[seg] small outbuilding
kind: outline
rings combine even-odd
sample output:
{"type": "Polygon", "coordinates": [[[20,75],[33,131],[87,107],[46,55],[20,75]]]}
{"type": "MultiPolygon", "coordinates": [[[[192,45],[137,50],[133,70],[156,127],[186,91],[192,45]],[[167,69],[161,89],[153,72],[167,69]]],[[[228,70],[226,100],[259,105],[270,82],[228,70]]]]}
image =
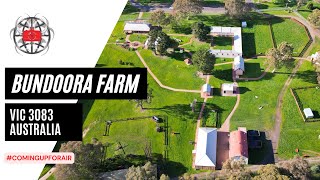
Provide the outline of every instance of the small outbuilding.
{"type": "Polygon", "coordinates": [[[303,111],[305,116],[307,119],[314,118],[314,115],[311,109],[312,108],[305,108],[303,111]]]}
{"type": "Polygon", "coordinates": [[[234,96],[236,95],[237,87],[234,83],[224,83],[223,85],[222,83],[221,90],[221,95],[224,96],[234,96]]]}
{"type": "Polygon", "coordinates": [[[202,92],[204,96],[211,96],[211,86],[208,84],[204,84],[202,87],[202,92]]]}
{"type": "Polygon", "coordinates": [[[242,23],[242,28],[246,28],[247,26],[247,22],[246,21],[242,21],[241,25],[242,23]]]}
{"type": "Polygon", "coordinates": [[[124,27],[124,32],[128,34],[135,33],[148,33],[150,31],[151,25],[147,23],[141,22],[127,22],[124,27]]]}
{"type": "Polygon", "coordinates": [[[234,62],[233,66],[234,65],[233,69],[237,77],[238,76],[243,75],[243,74],[245,70],[244,61],[243,57],[239,56],[238,56],[234,58],[234,62]]]}

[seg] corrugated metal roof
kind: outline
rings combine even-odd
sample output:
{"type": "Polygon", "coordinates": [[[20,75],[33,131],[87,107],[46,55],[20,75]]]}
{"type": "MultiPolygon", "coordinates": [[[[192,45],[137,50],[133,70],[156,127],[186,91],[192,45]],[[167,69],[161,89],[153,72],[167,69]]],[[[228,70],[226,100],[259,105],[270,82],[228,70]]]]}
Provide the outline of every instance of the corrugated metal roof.
{"type": "Polygon", "coordinates": [[[240,130],[238,130],[230,133],[229,146],[229,158],[231,158],[237,156],[242,156],[248,158],[248,146],[247,137],[247,133],[240,130]]]}
{"type": "Polygon", "coordinates": [[[127,22],[124,27],[124,31],[139,31],[146,32],[150,31],[150,24],[144,23],[143,23],[127,22]]]}
{"type": "Polygon", "coordinates": [[[195,166],[216,166],[216,162],[217,136],[217,129],[215,128],[200,128],[198,129],[198,133],[196,149],[195,166]]]}
{"type": "Polygon", "coordinates": [[[245,69],[244,63],[244,59],[240,56],[238,56],[234,58],[234,70],[236,70],[240,69],[244,71],[245,69]]]}

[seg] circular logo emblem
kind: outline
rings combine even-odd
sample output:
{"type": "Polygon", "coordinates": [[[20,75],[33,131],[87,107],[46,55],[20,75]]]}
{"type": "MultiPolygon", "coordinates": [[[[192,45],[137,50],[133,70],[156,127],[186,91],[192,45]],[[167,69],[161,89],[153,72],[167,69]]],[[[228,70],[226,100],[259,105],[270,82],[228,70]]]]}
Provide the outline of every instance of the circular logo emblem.
{"type": "Polygon", "coordinates": [[[53,37],[54,32],[53,32],[52,28],[49,27],[49,23],[47,19],[43,17],[44,18],[35,17],[37,16],[32,17],[28,16],[29,17],[21,18],[21,17],[17,19],[15,27],[11,30],[11,36],[15,44],[16,51],[19,52],[17,53],[22,52],[28,54],[32,54],[45,53],[48,51],[50,42],[53,37]]]}

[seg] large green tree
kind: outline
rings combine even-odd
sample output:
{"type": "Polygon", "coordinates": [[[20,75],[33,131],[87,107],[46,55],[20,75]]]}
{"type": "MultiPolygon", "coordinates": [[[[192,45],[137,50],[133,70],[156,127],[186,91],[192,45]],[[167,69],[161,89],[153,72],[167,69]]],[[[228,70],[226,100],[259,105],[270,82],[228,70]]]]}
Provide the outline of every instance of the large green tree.
{"type": "Polygon", "coordinates": [[[157,10],[151,13],[150,22],[155,25],[159,26],[161,25],[165,26],[165,25],[169,24],[169,17],[168,19],[164,11],[160,9],[157,10]]]}
{"type": "Polygon", "coordinates": [[[159,29],[154,29],[149,32],[148,47],[149,49],[153,49],[154,50],[162,55],[166,53],[167,47],[168,49],[171,45],[171,40],[169,36],[165,33],[163,32],[159,29]]]}
{"type": "Polygon", "coordinates": [[[185,18],[190,19],[188,18],[192,15],[199,14],[202,12],[203,6],[202,7],[203,0],[175,0],[172,6],[173,6],[174,14],[175,12],[176,17],[181,18],[185,18]]]}
{"type": "Polygon", "coordinates": [[[57,164],[56,166],[55,177],[58,179],[96,179],[101,160],[103,157],[103,148],[102,144],[98,142],[94,142],[94,144],[84,144],[80,141],[70,141],[61,145],[60,152],[73,152],[75,155],[75,162],[72,164],[57,164]]]}
{"type": "Polygon", "coordinates": [[[293,58],[292,60],[293,52],[293,45],[286,42],[282,42],[277,48],[272,48],[267,51],[266,54],[268,58],[268,64],[274,66],[275,69],[278,69],[284,66],[288,68],[292,67],[293,65],[293,58]]]}
{"type": "Polygon", "coordinates": [[[157,170],[155,165],[151,164],[151,162],[147,162],[144,166],[139,166],[135,167],[135,166],[130,167],[126,175],[126,180],[145,180],[143,179],[150,180],[156,180],[157,174],[157,170]]]}
{"type": "Polygon", "coordinates": [[[316,9],[312,11],[312,13],[308,16],[308,20],[314,25],[316,26],[320,26],[320,10],[318,9],[316,9]]]}
{"type": "Polygon", "coordinates": [[[258,175],[253,178],[255,180],[263,180],[270,179],[285,180],[289,180],[290,178],[288,176],[284,175],[281,174],[279,168],[272,164],[267,164],[269,165],[262,166],[258,171],[258,175]]]}
{"type": "Polygon", "coordinates": [[[230,16],[232,18],[240,19],[244,17],[249,10],[249,8],[245,3],[243,0],[225,0],[225,4],[226,14],[230,16]]]}
{"type": "Polygon", "coordinates": [[[206,26],[203,22],[195,22],[192,26],[192,31],[196,38],[201,41],[205,41],[207,38],[208,34],[210,31],[210,27],[206,26]]]}
{"type": "Polygon", "coordinates": [[[215,57],[209,52],[209,49],[205,48],[201,48],[195,52],[192,57],[192,59],[193,63],[197,66],[198,70],[204,73],[212,73],[212,71],[214,68],[215,61],[215,57]]]}

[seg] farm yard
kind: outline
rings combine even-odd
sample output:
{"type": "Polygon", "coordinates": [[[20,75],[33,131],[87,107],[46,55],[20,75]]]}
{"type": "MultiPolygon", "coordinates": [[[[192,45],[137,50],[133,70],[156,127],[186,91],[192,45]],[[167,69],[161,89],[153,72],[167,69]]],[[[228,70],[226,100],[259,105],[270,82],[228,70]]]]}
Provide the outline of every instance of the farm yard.
{"type": "MultiPolygon", "coordinates": [[[[248,27],[242,28],[242,41],[245,73],[238,78],[233,75],[234,59],[230,58],[216,57],[212,72],[207,75],[202,75],[194,64],[188,64],[188,59],[193,60],[192,57],[200,48],[229,50],[233,49],[233,39],[229,37],[209,37],[207,41],[199,41],[192,33],[191,25],[196,22],[202,22],[208,26],[240,27],[241,21],[229,18],[226,14],[207,15],[203,14],[192,16],[178,23],[173,23],[162,27],[162,31],[177,42],[178,46],[168,48],[162,55],[144,46],[149,36],[147,33],[124,33],[124,27],[127,21],[136,21],[139,15],[138,9],[127,7],[117,23],[96,65],[97,68],[104,67],[123,68],[148,67],[148,87],[152,92],[150,104],[143,101],[143,108],[139,107],[136,100],[98,100],[86,101],[83,111],[88,113],[84,118],[83,127],[85,134],[82,142],[89,143],[96,139],[107,146],[106,157],[111,158],[130,155],[139,157],[141,159],[133,159],[132,165],[142,165],[146,160],[146,146],[153,152],[150,160],[157,163],[161,162],[161,170],[171,177],[177,177],[187,173],[199,173],[205,171],[193,169],[193,151],[195,147],[195,134],[198,127],[197,122],[201,122],[201,127],[221,128],[228,118],[230,122],[230,131],[236,130],[240,127],[245,127],[249,130],[260,130],[263,134],[263,148],[257,151],[249,151],[249,164],[260,164],[265,162],[266,154],[273,148],[269,136],[275,126],[277,105],[281,91],[294,69],[290,68],[280,68],[273,71],[274,67],[268,64],[265,54],[267,50],[285,41],[293,45],[295,57],[304,55],[309,39],[307,32],[303,26],[292,20],[274,16],[268,19],[257,13],[251,13],[247,20],[248,27]],[[221,85],[225,83],[236,83],[240,91],[234,91],[236,96],[221,96],[221,85]],[[201,87],[208,82],[213,97],[202,97],[199,92],[203,93],[201,87]],[[140,42],[138,48],[127,47],[123,45],[136,41],[140,42]],[[158,116],[165,121],[157,123],[150,117],[158,116]],[[106,135],[106,121],[112,122],[106,135]],[[196,100],[194,113],[190,104],[196,100]],[[163,128],[163,132],[156,132],[159,127],[163,128]]],[[[286,91],[283,99],[281,131],[277,156],[280,160],[292,158],[296,154],[304,156],[320,156],[320,150],[320,122],[306,123],[302,120],[289,88],[298,87],[313,86],[317,84],[314,68],[311,63],[304,59],[303,63],[286,91]],[[297,154],[296,149],[300,150],[297,154]]],[[[297,93],[304,107],[312,107],[314,111],[320,113],[320,89],[314,89],[298,90],[297,93]]],[[[171,3],[173,0],[138,0],[141,4],[156,3],[171,3]]],[[[223,6],[224,2],[220,0],[206,0],[203,4],[215,6],[223,6]]],[[[317,39],[308,53],[319,52],[320,40],[317,39]]],[[[262,3],[257,6],[266,9],[279,6],[272,3],[262,3]]],[[[151,12],[145,12],[141,15],[143,20],[150,19],[151,12]]],[[[295,58],[294,65],[297,66],[299,60],[295,58]]]]}
{"type": "MultiPolygon", "coordinates": [[[[320,122],[313,122],[305,123],[302,118],[298,110],[298,108],[289,90],[285,93],[283,108],[283,122],[278,151],[280,158],[284,158],[286,159],[291,158],[297,154],[294,149],[299,149],[299,154],[309,156],[318,156],[320,147],[319,139],[320,131],[320,122]]],[[[312,86],[316,85],[315,73],[313,68],[310,62],[304,62],[301,66],[297,74],[293,80],[290,86],[291,88],[312,86]]],[[[302,92],[299,93],[302,103],[305,103],[307,105],[312,105],[312,108],[318,109],[320,108],[319,104],[316,99],[319,98],[319,91],[314,94],[306,94],[302,92]]]]}

